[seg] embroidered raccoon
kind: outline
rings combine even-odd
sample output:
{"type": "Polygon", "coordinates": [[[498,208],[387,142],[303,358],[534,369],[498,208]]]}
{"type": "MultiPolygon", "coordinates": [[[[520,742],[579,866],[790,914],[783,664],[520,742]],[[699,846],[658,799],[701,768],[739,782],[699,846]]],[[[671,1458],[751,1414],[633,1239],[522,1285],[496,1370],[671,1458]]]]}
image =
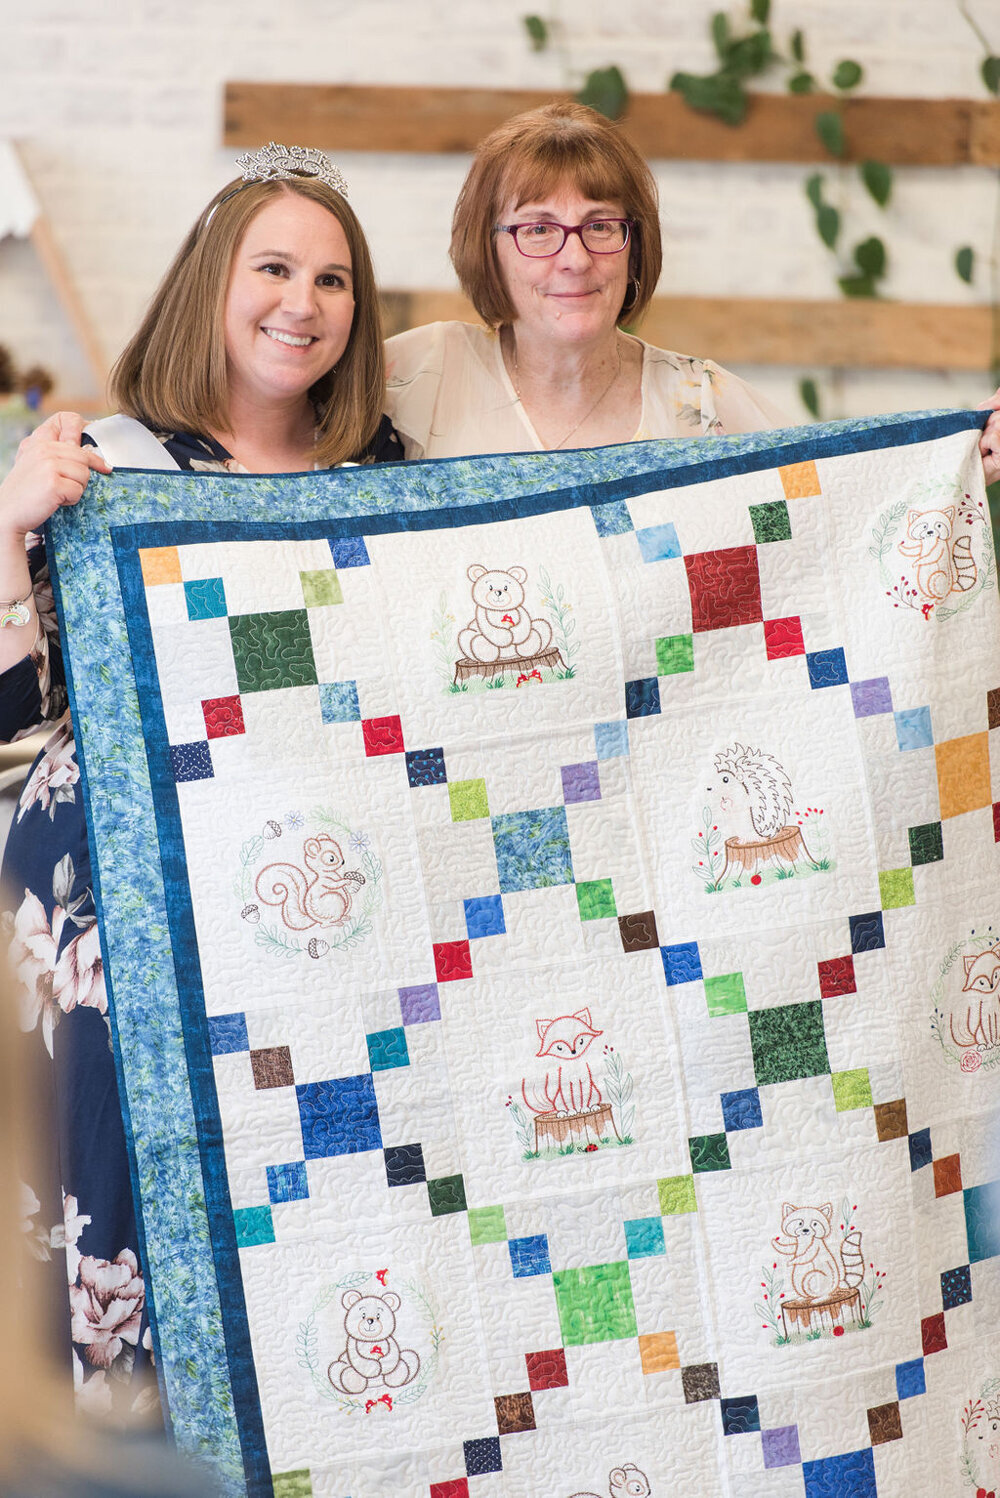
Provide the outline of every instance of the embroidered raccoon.
{"type": "Polygon", "coordinates": [[[953,591],[966,592],[974,586],[977,578],[977,566],[972,554],[970,535],[963,533],[953,540],[952,533],[956,512],[954,505],[945,508],[920,511],[909,509],[906,516],[906,533],[909,543],[900,540],[898,547],[900,554],[913,562],[916,585],[921,596],[931,604],[939,603],[953,591]]]}
{"type": "Polygon", "coordinates": [[[790,1274],[795,1297],[805,1301],[825,1301],[838,1290],[855,1288],[864,1278],[864,1265],[860,1230],[854,1230],[846,1234],[839,1246],[839,1259],[826,1241],[832,1230],[833,1204],[825,1203],[816,1208],[785,1203],[782,1207],[782,1228],[784,1236],[776,1236],[773,1241],[778,1252],[791,1259],[790,1274]]]}

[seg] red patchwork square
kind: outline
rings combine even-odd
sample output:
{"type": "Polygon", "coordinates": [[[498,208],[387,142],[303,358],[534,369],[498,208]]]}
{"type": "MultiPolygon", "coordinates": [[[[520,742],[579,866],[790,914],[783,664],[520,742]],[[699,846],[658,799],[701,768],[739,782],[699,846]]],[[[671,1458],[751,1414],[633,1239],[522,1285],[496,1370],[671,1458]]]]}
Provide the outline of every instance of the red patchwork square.
{"type": "Polygon", "coordinates": [[[692,628],[696,633],[763,621],[763,617],[756,546],[745,546],[685,556],[692,610],[692,628]]]}
{"type": "Polygon", "coordinates": [[[921,1320],[922,1349],[925,1356],[943,1350],[947,1349],[947,1342],[945,1318],[944,1311],[921,1320]]]}
{"type": "Polygon", "coordinates": [[[556,1388],[568,1387],[569,1382],[565,1351],[561,1348],[550,1350],[524,1354],[530,1389],[534,1391],[556,1388]]]}
{"type": "Polygon", "coordinates": [[[855,975],[852,954],[842,957],[819,962],[818,969],[821,997],[827,998],[856,993],[855,975]]]}
{"type": "Polygon", "coordinates": [[[449,982],[473,977],[469,940],[466,939],[452,942],[433,944],[433,951],[437,981],[442,982],[449,982]]]}
{"type": "Polygon", "coordinates": [[[245,729],[240,695],[235,695],[217,699],[203,700],[202,706],[207,738],[212,739],[245,734],[245,729]]]}
{"type": "Polygon", "coordinates": [[[431,1484],[429,1491],[429,1498],[469,1498],[469,1489],[467,1477],[431,1484]]]}
{"type": "Polygon", "coordinates": [[[774,660],[803,655],[805,651],[801,619],[797,616],[764,621],[764,633],[767,659],[774,660]]]}
{"type": "Polygon", "coordinates": [[[1000,802],[994,802],[992,808],[994,838],[995,842],[1000,843],[1000,802]]]}
{"type": "Polygon", "coordinates": [[[400,716],[394,715],[389,717],[362,719],[363,738],[366,756],[371,757],[388,754],[401,753],[405,751],[400,716]]]}

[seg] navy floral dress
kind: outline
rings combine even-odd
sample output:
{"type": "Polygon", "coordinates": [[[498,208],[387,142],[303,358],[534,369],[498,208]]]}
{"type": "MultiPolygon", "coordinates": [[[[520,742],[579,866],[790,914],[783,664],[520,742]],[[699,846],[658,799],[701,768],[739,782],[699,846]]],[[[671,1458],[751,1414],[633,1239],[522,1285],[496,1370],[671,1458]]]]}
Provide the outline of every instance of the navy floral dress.
{"type": "MultiPolygon", "coordinates": [[[[29,562],[41,627],[33,652],[0,676],[0,741],[11,742],[50,722],[55,729],[30,771],[19,800],[2,863],[2,919],[9,941],[22,1029],[37,1039],[38,1130],[43,1136],[38,1178],[22,1184],[22,1225],[34,1256],[48,1265],[55,1334],[72,1361],[79,1403],[98,1415],[153,1412],[157,1407],[144,1275],[113,1054],[84,811],[44,541],[29,537],[29,562]]],[[[182,433],[155,434],[183,470],[245,472],[215,440],[182,433]]],[[[362,461],[401,461],[402,449],[387,417],[362,461]]]]}

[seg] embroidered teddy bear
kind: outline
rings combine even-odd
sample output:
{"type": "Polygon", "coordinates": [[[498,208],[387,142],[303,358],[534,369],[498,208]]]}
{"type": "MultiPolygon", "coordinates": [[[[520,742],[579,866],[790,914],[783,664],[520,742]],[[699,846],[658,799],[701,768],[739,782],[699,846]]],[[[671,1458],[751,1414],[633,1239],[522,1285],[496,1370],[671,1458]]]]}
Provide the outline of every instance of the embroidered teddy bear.
{"type": "Polygon", "coordinates": [[[401,1299],[393,1291],[380,1295],[362,1295],[358,1290],[346,1290],[340,1301],[345,1310],[344,1325],[346,1336],[346,1350],[328,1367],[328,1376],[333,1387],[348,1395],[361,1395],[371,1384],[382,1383],[391,1388],[403,1387],[417,1377],[421,1361],[416,1351],[400,1348],[395,1336],[396,1315],[401,1299]]]}
{"type": "Polygon", "coordinates": [[[471,564],[466,572],[472,583],[472,596],[475,607],[474,617],[458,636],[458,646],[465,658],[487,663],[531,658],[547,650],[552,642],[552,627],[546,620],[533,618],[524,604],[527,573],[523,567],[515,566],[507,570],[489,570],[479,564],[471,564]]]}

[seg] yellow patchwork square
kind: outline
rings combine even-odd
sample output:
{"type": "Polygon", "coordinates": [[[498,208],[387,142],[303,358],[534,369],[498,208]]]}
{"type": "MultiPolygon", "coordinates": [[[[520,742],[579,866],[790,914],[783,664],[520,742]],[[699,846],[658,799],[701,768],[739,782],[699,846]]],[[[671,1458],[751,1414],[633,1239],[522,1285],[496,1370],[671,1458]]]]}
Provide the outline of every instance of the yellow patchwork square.
{"type": "Polygon", "coordinates": [[[988,742],[988,734],[983,732],[936,744],[935,750],[941,818],[945,819],[990,805],[992,800],[988,742]]]}
{"type": "Polygon", "coordinates": [[[809,459],[808,461],[784,466],[778,469],[782,482],[786,498],[790,499],[817,496],[822,493],[815,462],[809,459]]]}
{"type": "Polygon", "coordinates": [[[139,549],[139,556],[144,581],[147,586],[182,582],[182,577],[178,549],[173,547],[139,549]]]}
{"type": "Polygon", "coordinates": [[[679,1369],[681,1365],[677,1347],[676,1333],[672,1332],[643,1335],[638,1336],[642,1371],[646,1374],[679,1369]]]}

